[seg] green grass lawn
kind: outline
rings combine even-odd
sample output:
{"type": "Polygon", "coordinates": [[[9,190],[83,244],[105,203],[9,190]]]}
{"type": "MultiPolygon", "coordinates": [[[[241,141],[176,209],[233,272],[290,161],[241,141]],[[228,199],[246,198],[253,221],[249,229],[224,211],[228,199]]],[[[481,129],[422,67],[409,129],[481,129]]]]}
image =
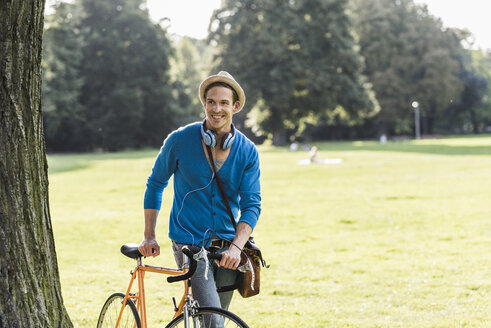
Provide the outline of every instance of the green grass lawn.
{"type": "MultiPolygon", "coordinates": [[[[271,267],[262,271],[261,295],[248,299],[234,298],[230,309],[254,327],[491,327],[491,136],[397,142],[381,145],[375,142],[318,143],[320,158],[341,158],[343,163],[334,165],[297,165],[298,161],[307,157],[307,152],[290,152],[283,148],[260,147],[263,211],[254,235],[271,267]]],[[[102,304],[110,293],[126,289],[134,262],[119,253],[122,243],[141,241],[143,229],[142,201],[146,180],[158,150],[107,154],[71,155],[48,155],[50,170],[50,205],[65,304],[76,327],[94,327],[102,304]]],[[[165,283],[164,277],[149,274],[146,287],[150,327],[163,327],[173,314],[171,297],[181,297],[182,285],[165,283]]],[[[146,262],[154,265],[175,266],[167,234],[168,214],[172,196],[172,187],[164,191],[164,203],[157,229],[163,255],[146,262]]]]}

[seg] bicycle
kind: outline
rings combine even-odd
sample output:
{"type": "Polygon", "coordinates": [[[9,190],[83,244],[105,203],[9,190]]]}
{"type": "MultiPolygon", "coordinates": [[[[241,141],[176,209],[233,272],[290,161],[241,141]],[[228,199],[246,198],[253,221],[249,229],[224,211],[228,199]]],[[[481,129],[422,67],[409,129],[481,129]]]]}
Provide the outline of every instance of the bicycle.
{"type": "MultiPolygon", "coordinates": [[[[126,244],[121,247],[121,251],[124,255],[137,261],[137,266],[131,272],[131,280],[125,294],[119,292],[111,294],[104,304],[98,319],[97,328],[124,328],[128,327],[137,328],[147,328],[147,314],[145,300],[144,278],[146,272],[170,275],[166,278],[169,283],[184,281],[184,293],[178,306],[173,298],[175,314],[166,328],[176,328],[180,327],[189,328],[235,327],[242,328],[248,328],[247,324],[232,312],[217,307],[200,307],[197,301],[192,298],[191,277],[195,272],[198,260],[221,260],[221,254],[210,252],[203,247],[185,246],[182,250],[185,255],[185,261],[182,270],[169,268],[146,265],[142,263],[142,254],[138,251],[138,244],[126,244]],[[131,293],[134,280],[138,280],[138,292],[131,293]]],[[[234,289],[237,284],[220,289],[225,290],[234,289]]]]}

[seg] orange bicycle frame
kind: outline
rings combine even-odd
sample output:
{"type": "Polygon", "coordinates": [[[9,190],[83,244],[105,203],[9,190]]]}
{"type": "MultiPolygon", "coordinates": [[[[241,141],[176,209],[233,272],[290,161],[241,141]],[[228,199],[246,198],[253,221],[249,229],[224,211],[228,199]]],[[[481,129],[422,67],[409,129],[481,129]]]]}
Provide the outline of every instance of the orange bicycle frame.
{"type": "MultiPolygon", "coordinates": [[[[144,278],[146,272],[150,272],[164,274],[174,276],[185,274],[188,270],[187,267],[181,270],[162,267],[151,266],[142,264],[141,257],[137,261],[137,265],[132,274],[132,276],[127,290],[125,296],[116,325],[116,328],[118,327],[125,307],[128,299],[134,299],[140,316],[141,328],[147,328],[147,316],[145,300],[144,278]],[[138,278],[138,293],[134,294],[131,293],[133,282],[138,278]]],[[[186,295],[189,289],[187,280],[184,280],[184,293],[178,306],[178,308],[173,318],[177,317],[183,311],[186,295]]]]}

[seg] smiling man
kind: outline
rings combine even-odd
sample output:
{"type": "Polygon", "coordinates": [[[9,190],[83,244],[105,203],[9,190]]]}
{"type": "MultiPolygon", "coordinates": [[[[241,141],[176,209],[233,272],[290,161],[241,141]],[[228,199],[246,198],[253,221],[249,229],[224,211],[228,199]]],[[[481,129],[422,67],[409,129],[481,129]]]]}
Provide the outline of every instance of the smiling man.
{"type": "Polygon", "coordinates": [[[166,139],[157,157],[151,173],[147,180],[144,202],[145,230],[143,239],[139,247],[141,253],[145,256],[159,256],[160,248],[156,238],[156,223],[162,200],[162,194],[171,176],[174,176],[174,198],[170,215],[168,234],[171,240],[177,265],[182,266],[182,249],[184,245],[214,246],[222,251],[222,260],[207,272],[209,277],[205,277],[205,261],[198,262],[198,267],[192,278],[193,294],[201,306],[214,306],[228,309],[232,296],[232,291],[220,293],[216,291],[217,287],[233,285],[238,276],[236,269],[239,265],[241,251],[257,223],[261,210],[259,157],[255,145],[233,126],[232,117],[244,107],[245,95],[241,87],[229,73],[223,71],[204,79],[199,88],[199,96],[204,108],[206,116],[204,121],[190,124],[171,133],[166,139]],[[215,165],[237,225],[236,232],[228,214],[212,170],[211,163],[215,165]],[[211,152],[207,152],[207,147],[212,148],[211,152]]]}

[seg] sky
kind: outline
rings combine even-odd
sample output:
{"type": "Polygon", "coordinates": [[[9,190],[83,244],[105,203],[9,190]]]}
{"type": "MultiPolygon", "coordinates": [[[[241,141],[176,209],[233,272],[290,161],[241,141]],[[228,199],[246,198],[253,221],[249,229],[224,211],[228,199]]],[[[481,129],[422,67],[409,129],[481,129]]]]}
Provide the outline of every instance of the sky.
{"type": "Polygon", "coordinates": [[[491,1],[487,0],[415,0],[416,3],[421,4],[427,4],[429,10],[431,14],[442,19],[444,26],[449,27],[454,27],[468,30],[474,35],[477,46],[483,49],[491,49],[491,20],[488,18],[491,11],[491,1]]]}
{"type": "Polygon", "coordinates": [[[199,39],[203,39],[207,37],[207,34],[210,18],[214,10],[219,8],[222,0],[147,0],[147,7],[152,18],[157,21],[162,18],[167,17],[170,19],[170,26],[168,30],[171,34],[174,33],[183,36],[188,36],[199,39]]]}
{"type": "MultiPolygon", "coordinates": [[[[483,49],[491,49],[491,21],[488,14],[491,13],[491,0],[414,0],[419,4],[427,4],[429,10],[431,14],[442,19],[444,27],[451,27],[464,28],[470,31],[474,35],[476,45],[483,49]]],[[[147,0],[147,7],[153,19],[157,21],[167,16],[170,20],[169,32],[201,39],[206,37],[210,17],[214,9],[220,7],[221,0],[147,0]]]]}
{"type": "MultiPolygon", "coordinates": [[[[426,4],[431,14],[442,19],[444,27],[454,27],[468,30],[474,35],[476,47],[491,50],[491,19],[489,19],[489,13],[491,13],[491,0],[413,0],[418,4],[426,4]]],[[[209,20],[214,10],[220,7],[221,0],[147,0],[147,7],[153,20],[158,21],[166,16],[170,21],[168,31],[172,34],[194,37],[198,39],[202,39],[206,37],[208,28],[209,20]]],[[[46,7],[49,14],[51,5],[58,0],[47,0],[46,7]]]]}

